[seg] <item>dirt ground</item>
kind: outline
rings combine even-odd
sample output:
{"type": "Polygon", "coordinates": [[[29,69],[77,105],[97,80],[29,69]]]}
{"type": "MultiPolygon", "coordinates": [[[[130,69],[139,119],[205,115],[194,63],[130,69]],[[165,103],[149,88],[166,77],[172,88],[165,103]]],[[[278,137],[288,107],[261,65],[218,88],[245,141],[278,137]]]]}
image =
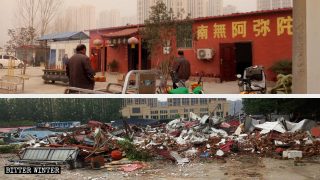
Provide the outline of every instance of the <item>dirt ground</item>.
{"type": "MultiPolygon", "coordinates": [[[[158,160],[147,163],[147,167],[141,170],[134,171],[129,173],[125,173],[120,171],[108,171],[105,169],[95,170],[84,168],[85,169],[67,170],[64,166],[62,169],[62,173],[59,175],[10,175],[4,174],[4,168],[0,169],[1,179],[13,179],[17,180],[36,179],[81,179],[85,180],[112,179],[143,179],[160,179],[158,180],[167,179],[173,180],[178,179],[229,179],[237,180],[244,179],[280,179],[284,180],[289,179],[296,179],[300,180],[309,179],[313,179],[320,180],[320,157],[313,158],[312,160],[318,163],[306,163],[296,166],[293,160],[280,160],[268,158],[262,158],[250,155],[243,155],[241,156],[234,156],[224,159],[206,160],[202,160],[183,165],[178,165],[162,160],[158,160]]],[[[9,164],[8,159],[12,158],[16,155],[0,155],[0,166],[2,167],[9,164]]]]}
{"type": "MultiPolygon", "coordinates": [[[[25,85],[23,94],[63,94],[67,84],[58,81],[54,84],[49,83],[45,84],[42,78],[43,72],[44,67],[27,67],[26,74],[27,80],[25,80],[25,85]]],[[[204,82],[204,88],[205,94],[239,94],[239,89],[236,81],[220,83],[217,83],[212,81],[204,82]]],[[[118,75],[120,74],[114,73],[106,73],[107,82],[96,82],[95,89],[105,89],[108,83],[117,83],[118,75]]],[[[0,78],[3,76],[8,74],[8,69],[0,69],[0,78]]],[[[21,69],[14,69],[14,75],[21,75],[21,69]]],[[[197,82],[199,78],[191,78],[190,82],[197,82]]],[[[6,92],[2,92],[0,89],[0,93],[8,93],[6,92]]],[[[101,75],[101,73],[97,73],[97,75],[101,75]]]]}

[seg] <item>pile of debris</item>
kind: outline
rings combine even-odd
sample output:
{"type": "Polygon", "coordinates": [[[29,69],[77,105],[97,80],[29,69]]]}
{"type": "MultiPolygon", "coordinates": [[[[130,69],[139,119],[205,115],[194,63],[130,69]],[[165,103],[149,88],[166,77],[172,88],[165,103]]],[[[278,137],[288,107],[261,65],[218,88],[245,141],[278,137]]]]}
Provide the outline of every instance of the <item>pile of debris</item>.
{"type": "Polygon", "coordinates": [[[277,122],[263,122],[248,118],[243,124],[238,120],[234,120],[226,122],[223,118],[215,117],[210,117],[206,115],[201,118],[190,112],[190,119],[176,119],[166,124],[152,123],[139,126],[123,120],[118,127],[96,121],[89,121],[88,124],[69,129],[62,133],[58,133],[39,139],[37,138],[35,143],[28,143],[20,154],[20,158],[11,162],[43,164],[65,164],[71,169],[75,168],[88,167],[95,169],[106,168],[109,170],[120,170],[128,172],[145,167],[146,164],[140,162],[154,159],[167,159],[180,164],[184,164],[196,159],[206,158],[221,159],[229,155],[244,154],[255,154],[257,155],[278,158],[299,158],[320,155],[320,128],[314,121],[304,120],[299,123],[292,123],[280,118],[277,122]]]}

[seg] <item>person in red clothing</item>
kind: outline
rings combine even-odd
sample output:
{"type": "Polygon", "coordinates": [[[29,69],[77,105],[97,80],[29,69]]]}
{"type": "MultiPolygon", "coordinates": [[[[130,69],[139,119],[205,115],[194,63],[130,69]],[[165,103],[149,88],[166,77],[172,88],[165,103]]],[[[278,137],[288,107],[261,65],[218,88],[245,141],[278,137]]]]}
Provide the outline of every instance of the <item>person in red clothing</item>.
{"type": "Polygon", "coordinates": [[[94,71],[97,71],[97,60],[96,56],[94,52],[92,52],[90,58],[91,65],[94,71]]]}

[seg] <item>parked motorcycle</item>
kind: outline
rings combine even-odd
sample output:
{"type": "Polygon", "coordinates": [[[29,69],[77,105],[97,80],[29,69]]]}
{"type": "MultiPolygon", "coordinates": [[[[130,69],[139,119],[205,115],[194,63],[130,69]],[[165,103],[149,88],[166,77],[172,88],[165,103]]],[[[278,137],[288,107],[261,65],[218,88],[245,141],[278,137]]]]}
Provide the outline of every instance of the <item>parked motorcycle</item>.
{"type": "Polygon", "coordinates": [[[238,80],[238,84],[240,92],[240,94],[266,94],[267,90],[266,85],[266,76],[264,70],[262,66],[252,66],[245,69],[244,71],[243,78],[241,74],[238,74],[237,76],[238,80]]]}

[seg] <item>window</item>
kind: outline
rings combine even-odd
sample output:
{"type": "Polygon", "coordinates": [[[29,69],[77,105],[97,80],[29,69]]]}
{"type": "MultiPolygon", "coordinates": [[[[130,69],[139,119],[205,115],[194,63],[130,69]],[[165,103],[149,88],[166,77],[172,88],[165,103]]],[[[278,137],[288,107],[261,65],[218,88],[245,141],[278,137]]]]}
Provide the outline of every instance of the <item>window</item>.
{"type": "Polygon", "coordinates": [[[136,108],[132,108],[132,113],[133,113],[137,114],[141,112],[139,107],[134,107],[136,108]]]}
{"type": "Polygon", "coordinates": [[[156,111],[151,111],[151,114],[158,114],[158,113],[157,109],[156,111]]]}
{"type": "Polygon", "coordinates": [[[181,104],[181,99],[173,99],[173,106],[180,106],[181,104]]]}
{"type": "Polygon", "coordinates": [[[65,54],[65,49],[59,49],[58,52],[59,56],[58,57],[58,61],[62,61],[63,58],[65,54]]]}
{"type": "Polygon", "coordinates": [[[192,48],[192,40],[193,36],[192,29],[192,23],[188,22],[184,24],[180,24],[177,28],[177,34],[176,38],[177,44],[177,48],[192,48]]]}
{"type": "Polygon", "coordinates": [[[208,104],[208,99],[200,99],[200,105],[204,105],[208,104]]]}
{"type": "Polygon", "coordinates": [[[191,105],[197,105],[198,103],[198,99],[191,99],[191,105]]]}
{"type": "Polygon", "coordinates": [[[188,109],[184,109],[184,112],[187,113],[190,111],[188,109]]]}
{"type": "Polygon", "coordinates": [[[184,99],[186,98],[182,99],[182,105],[189,105],[189,99],[184,99]]]}
{"type": "Polygon", "coordinates": [[[168,115],[160,115],[160,119],[168,119],[168,115]]]}
{"type": "Polygon", "coordinates": [[[170,113],[178,113],[178,110],[170,110],[170,113]]]}
{"type": "Polygon", "coordinates": [[[167,114],[168,113],[167,110],[160,110],[160,114],[167,114]]]}
{"type": "Polygon", "coordinates": [[[3,59],[9,59],[9,56],[5,55],[4,54],[3,59]]]}
{"type": "Polygon", "coordinates": [[[151,119],[159,119],[158,116],[151,116],[151,119]]]}
{"type": "Polygon", "coordinates": [[[139,104],[140,100],[139,102],[139,99],[135,99],[135,104],[139,104]]]}

